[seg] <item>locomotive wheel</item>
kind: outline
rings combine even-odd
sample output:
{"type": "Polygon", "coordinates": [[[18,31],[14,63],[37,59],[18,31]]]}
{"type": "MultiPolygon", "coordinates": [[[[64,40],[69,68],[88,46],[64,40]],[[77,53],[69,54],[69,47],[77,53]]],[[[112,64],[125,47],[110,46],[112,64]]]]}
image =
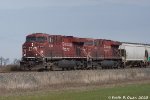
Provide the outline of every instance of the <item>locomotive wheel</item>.
{"type": "Polygon", "coordinates": [[[73,70],[77,70],[77,66],[75,66],[74,65],[73,70]]]}
{"type": "Polygon", "coordinates": [[[63,72],[65,69],[66,68],[62,68],[63,72]]]}
{"type": "Polygon", "coordinates": [[[53,66],[50,66],[50,71],[54,71],[54,70],[53,66]]]}
{"type": "Polygon", "coordinates": [[[30,72],[32,68],[32,66],[31,65],[27,65],[29,66],[27,67],[30,72]]]}

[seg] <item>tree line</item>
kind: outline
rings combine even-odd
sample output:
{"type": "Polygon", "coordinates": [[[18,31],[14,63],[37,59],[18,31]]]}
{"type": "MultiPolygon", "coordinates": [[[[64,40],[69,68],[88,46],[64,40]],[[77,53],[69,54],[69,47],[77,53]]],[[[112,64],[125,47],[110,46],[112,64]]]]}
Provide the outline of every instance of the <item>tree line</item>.
{"type": "Polygon", "coordinates": [[[0,57],[0,64],[1,68],[3,65],[4,67],[11,64],[12,65],[19,65],[20,64],[20,60],[15,58],[13,61],[13,62],[10,63],[10,59],[8,58],[0,57]]]}

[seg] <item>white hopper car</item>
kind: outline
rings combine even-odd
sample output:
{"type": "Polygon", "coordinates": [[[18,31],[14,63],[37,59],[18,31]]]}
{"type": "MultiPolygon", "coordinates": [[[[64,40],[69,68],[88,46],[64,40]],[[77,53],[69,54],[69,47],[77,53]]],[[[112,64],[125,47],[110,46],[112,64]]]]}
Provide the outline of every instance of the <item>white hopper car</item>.
{"type": "Polygon", "coordinates": [[[124,67],[131,66],[129,67],[134,66],[146,67],[148,65],[148,61],[150,57],[150,46],[149,46],[146,44],[130,43],[122,43],[122,45],[120,45],[119,50],[120,48],[123,63],[124,67]]]}

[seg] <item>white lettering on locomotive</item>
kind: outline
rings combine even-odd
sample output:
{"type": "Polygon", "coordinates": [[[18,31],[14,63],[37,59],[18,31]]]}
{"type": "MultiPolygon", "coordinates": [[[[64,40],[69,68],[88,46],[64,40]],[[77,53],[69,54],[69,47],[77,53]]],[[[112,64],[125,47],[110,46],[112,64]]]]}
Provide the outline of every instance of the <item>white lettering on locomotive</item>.
{"type": "Polygon", "coordinates": [[[104,45],[104,49],[111,49],[111,46],[104,45]]]}
{"type": "Polygon", "coordinates": [[[72,43],[66,43],[62,42],[62,46],[67,46],[72,47],[72,43]]]}
{"type": "Polygon", "coordinates": [[[70,48],[67,48],[63,47],[63,51],[70,51],[70,48]]]}
{"type": "Polygon", "coordinates": [[[53,46],[53,44],[51,44],[48,46],[52,48],[53,46]]]}

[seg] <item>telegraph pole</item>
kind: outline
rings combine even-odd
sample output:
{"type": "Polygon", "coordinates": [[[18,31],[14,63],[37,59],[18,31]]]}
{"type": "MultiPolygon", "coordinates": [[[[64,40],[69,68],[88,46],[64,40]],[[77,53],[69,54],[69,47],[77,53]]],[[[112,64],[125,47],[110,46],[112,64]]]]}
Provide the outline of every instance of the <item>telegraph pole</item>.
{"type": "Polygon", "coordinates": [[[0,66],[2,66],[3,60],[2,56],[0,59],[0,66]]]}

